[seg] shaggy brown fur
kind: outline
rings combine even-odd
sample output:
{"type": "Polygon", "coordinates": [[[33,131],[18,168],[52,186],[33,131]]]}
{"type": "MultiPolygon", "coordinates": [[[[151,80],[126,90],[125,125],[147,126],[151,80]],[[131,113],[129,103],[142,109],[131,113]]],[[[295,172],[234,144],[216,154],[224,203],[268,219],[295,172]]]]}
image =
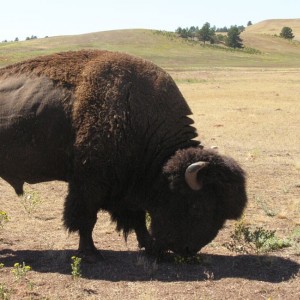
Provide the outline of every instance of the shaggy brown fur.
{"type": "Polygon", "coordinates": [[[8,77],[14,75],[28,75],[45,76],[58,83],[64,83],[68,85],[76,86],[80,83],[81,79],[82,72],[88,62],[101,54],[106,53],[102,51],[81,51],[75,52],[71,51],[69,52],[65,52],[39,57],[22,62],[11,65],[4,68],[0,69],[0,77],[8,77]]]}
{"type": "Polygon", "coordinates": [[[247,200],[245,190],[244,173],[233,160],[202,149],[194,139],[197,135],[190,118],[191,111],[171,77],[160,68],[147,61],[124,54],[104,51],[79,51],[61,53],[29,60],[0,70],[0,107],[3,111],[0,115],[0,176],[9,182],[20,193],[24,182],[36,182],[56,179],[69,181],[69,192],[65,202],[64,223],[69,231],[78,231],[80,236],[79,249],[87,258],[95,258],[96,250],[93,243],[92,232],[100,208],[109,211],[119,230],[123,230],[125,237],[131,230],[135,230],[140,246],[153,253],[169,249],[179,253],[194,253],[213,239],[227,218],[236,218],[240,216],[247,200]],[[199,160],[210,162],[209,167],[197,175],[204,184],[202,191],[194,191],[189,188],[182,175],[189,164],[199,160]],[[150,212],[152,220],[152,238],[145,227],[145,212],[150,212]],[[20,150],[21,142],[26,149],[27,160],[20,150]]]}

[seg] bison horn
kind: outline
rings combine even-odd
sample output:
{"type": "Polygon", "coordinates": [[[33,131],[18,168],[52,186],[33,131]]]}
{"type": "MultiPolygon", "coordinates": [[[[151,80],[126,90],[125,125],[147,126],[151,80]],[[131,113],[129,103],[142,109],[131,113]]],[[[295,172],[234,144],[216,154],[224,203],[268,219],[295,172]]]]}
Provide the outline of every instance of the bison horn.
{"type": "Polygon", "coordinates": [[[210,163],[201,161],[192,164],[189,166],[187,168],[185,172],[185,178],[186,182],[192,190],[198,191],[199,190],[202,188],[202,182],[201,182],[197,179],[197,175],[200,170],[206,167],[206,166],[210,163]]]}

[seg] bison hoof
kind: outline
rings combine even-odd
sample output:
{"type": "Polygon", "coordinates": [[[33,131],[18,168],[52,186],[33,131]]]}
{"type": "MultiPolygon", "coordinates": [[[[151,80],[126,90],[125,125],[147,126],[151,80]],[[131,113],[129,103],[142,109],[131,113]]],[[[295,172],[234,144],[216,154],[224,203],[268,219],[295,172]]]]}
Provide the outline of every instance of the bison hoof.
{"type": "Polygon", "coordinates": [[[154,242],[156,241],[152,241],[152,243],[146,247],[145,246],[145,251],[146,255],[157,258],[160,258],[163,252],[161,248],[154,242]]]}
{"type": "Polygon", "coordinates": [[[104,260],[104,258],[100,252],[101,251],[93,250],[88,250],[82,251],[84,250],[79,250],[78,253],[78,257],[81,257],[83,262],[85,263],[94,264],[96,263],[104,260]]]}

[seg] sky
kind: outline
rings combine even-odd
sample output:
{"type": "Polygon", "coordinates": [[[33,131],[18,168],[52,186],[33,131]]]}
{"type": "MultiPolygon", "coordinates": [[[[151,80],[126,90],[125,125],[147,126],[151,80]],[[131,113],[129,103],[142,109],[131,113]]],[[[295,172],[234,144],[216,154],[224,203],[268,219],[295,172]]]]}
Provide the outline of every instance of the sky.
{"type": "Polygon", "coordinates": [[[152,0],[148,1],[138,0],[25,0],[1,0],[0,31],[0,42],[4,40],[13,40],[17,37],[21,40],[33,35],[41,38],[48,36],[69,35],[111,30],[120,29],[131,29],[138,28],[174,31],[179,27],[201,26],[208,21],[212,26],[221,27],[235,25],[246,25],[250,20],[253,24],[268,19],[300,18],[300,0],[203,0],[152,0]]]}

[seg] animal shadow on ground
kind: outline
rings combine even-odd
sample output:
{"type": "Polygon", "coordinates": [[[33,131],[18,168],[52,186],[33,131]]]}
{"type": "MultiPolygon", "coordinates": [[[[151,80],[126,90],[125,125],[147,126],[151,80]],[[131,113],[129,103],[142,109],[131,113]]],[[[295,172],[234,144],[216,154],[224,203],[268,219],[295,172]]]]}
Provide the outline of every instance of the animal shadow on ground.
{"type": "MultiPolygon", "coordinates": [[[[119,281],[141,281],[156,280],[164,282],[185,281],[218,280],[225,278],[242,278],[253,280],[277,283],[289,280],[299,272],[300,266],[297,262],[287,259],[275,256],[240,255],[234,256],[202,254],[200,263],[191,264],[174,263],[174,256],[169,254],[159,262],[145,256],[142,251],[119,251],[101,250],[104,260],[93,264],[82,264],[82,272],[84,278],[96,280],[119,281]]],[[[0,250],[0,260],[6,267],[12,267],[15,262],[26,262],[26,264],[31,266],[34,271],[44,273],[50,273],[71,274],[71,257],[77,253],[73,250],[19,250],[15,251],[8,249],[0,250]]]]}

